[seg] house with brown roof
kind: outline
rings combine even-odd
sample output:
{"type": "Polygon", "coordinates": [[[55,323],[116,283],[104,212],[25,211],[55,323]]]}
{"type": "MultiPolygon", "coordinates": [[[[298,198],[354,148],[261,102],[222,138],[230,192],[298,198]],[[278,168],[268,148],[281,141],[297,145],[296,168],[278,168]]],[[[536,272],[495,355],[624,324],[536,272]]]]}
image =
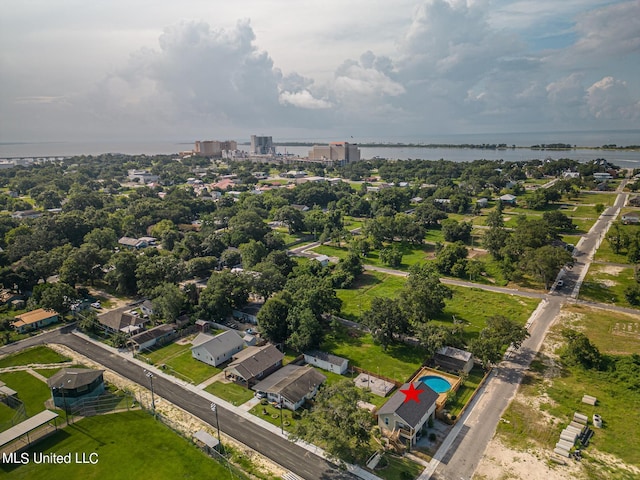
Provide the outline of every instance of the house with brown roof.
{"type": "Polygon", "coordinates": [[[139,351],[151,348],[151,347],[164,344],[175,337],[177,325],[174,322],[169,324],[162,324],[132,336],[127,343],[135,350],[139,351]]]}
{"type": "Polygon", "coordinates": [[[320,385],[326,381],[326,377],[309,365],[305,366],[299,366],[290,364],[283,367],[270,375],[251,388],[257,392],[262,392],[266,394],[268,400],[275,402],[290,410],[294,411],[303,405],[305,401],[314,397],[317,392],[320,385]]]}
{"type": "Polygon", "coordinates": [[[130,334],[134,334],[143,329],[145,324],[150,321],[135,314],[131,313],[130,307],[124,307],[122,308],[110,311],[98,316],[98,322],[102,328],[104,330],[108,333],[115,333],[122,332],[130,334]]]}
{"type": "Polygon", "coordinates": [[[225,378],[231,378],[237,383],[250,388],[264,378],[281,367],[284,356],[273,344],[268,344],[260,347],[248,347],[233,356],[233,360],[224,370],[225,374],[225,378]]]}
{"type": "Polygon", "coordinates": [[[421,436],[429,419],[433,418],[436,408],[436,401],[439,395],[432,389],[422,382],[418,381],[413,383],[416,390],[422,390],[418,394],[418,402],[413,400],[405,401],[407,397],[401,390],[409,390],[409,383],[404,384],[378,411],[378,425],[386,436],[398,435],[400,439],[404,441],[409,440],[413,446],[421,436]]]}
{"type": "Polygon", "coordinates": [[[49,325],[58,321],[58,313],[52,310],[46,310],[41,308],[15,316],[16,320],[10,324],[15,328],[18,333],[23,333],[41,328],[45,326],[49,325]]]}

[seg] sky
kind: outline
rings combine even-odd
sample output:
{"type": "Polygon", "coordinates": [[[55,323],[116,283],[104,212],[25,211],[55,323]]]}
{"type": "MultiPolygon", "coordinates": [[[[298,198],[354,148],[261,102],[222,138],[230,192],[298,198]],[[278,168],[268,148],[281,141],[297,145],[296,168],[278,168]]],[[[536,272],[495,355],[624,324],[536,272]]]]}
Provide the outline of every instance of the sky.
{"type": "Polygon", "coordinates": [[[270,135],[276,140],[417,141],[435,135],[489,133],[640,129],[640,0],[413,0],[180,0],[1,0],[0,5],[0,142],[63,141],[191,141],[195,139],[248,139],[251,134],[270,135]]]}

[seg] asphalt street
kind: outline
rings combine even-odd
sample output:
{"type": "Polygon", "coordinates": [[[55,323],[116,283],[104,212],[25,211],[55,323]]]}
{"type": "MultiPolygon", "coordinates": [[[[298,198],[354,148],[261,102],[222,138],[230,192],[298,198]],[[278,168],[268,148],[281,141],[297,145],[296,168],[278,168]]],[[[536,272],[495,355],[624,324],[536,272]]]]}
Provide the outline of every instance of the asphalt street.
{"type": "MultiPolygon", "coordinates": [[[[264,455],[301,478],[307,480],[322,480],[355,479],[356,477],[339,469],[324,459],[281,437],[241,417],[230,411],[218,406],[219,425],[222,432],[264,455]]],[[[124,358],[70,333],[73,327],[42,334],[19,343],[0,348],[0,353],[11,353],[33,345],[49,343],[62,344],[87,357],[122,376],[144,386],[149,386],[149,379],[145,376],[144,369],[124,358]]],[[[210,407],[210,401],[195,394],[182,387],[157,376],[153,378],[155,393],[184,410],[215,427],[215,416],[210,407]]]]}

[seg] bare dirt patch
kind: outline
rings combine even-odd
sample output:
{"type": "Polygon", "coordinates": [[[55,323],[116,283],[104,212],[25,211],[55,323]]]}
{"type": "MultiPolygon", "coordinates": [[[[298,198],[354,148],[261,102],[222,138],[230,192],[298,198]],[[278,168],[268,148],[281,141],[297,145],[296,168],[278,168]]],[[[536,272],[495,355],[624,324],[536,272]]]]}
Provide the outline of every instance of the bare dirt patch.
{"type": "Polygon", "coordinates": [[[616,276],[620,274],[620,273],[624,271],[623,267],[608,265],[599,265],[598,268],[598,272],[606,274],[616,276]]]}

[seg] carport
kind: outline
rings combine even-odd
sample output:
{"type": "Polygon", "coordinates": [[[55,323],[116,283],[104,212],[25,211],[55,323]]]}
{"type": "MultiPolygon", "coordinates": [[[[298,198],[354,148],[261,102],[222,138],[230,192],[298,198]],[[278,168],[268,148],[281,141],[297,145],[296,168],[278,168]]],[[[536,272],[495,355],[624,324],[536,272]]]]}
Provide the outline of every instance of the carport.
{"type": "Polygon", "coordinates": [[[8,429],[0,434],[0,449],[4,452],[8,453],[20,450],[25,447],[29,447],[34,443],[50,433],[57,430],[57,425],[55,420],[59,415],[52,411],[46,410],[8,429]],[[45,435],[39,435],[40,432],[31,433],[49,423],[54,420],[53,430],[50,429],[43,434],[45,435]],[[26,441],[22,438],[26,435],[26,441]],[[15,442],[20,439],[22,442],[15,442]],[[10,446],[5,448],[8,444],[10,446]]]}

